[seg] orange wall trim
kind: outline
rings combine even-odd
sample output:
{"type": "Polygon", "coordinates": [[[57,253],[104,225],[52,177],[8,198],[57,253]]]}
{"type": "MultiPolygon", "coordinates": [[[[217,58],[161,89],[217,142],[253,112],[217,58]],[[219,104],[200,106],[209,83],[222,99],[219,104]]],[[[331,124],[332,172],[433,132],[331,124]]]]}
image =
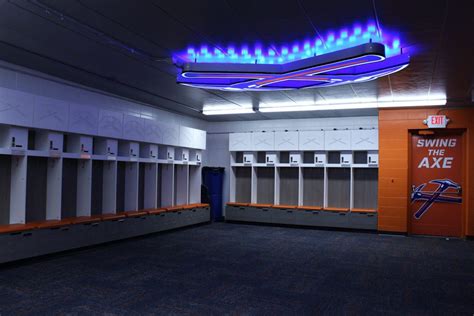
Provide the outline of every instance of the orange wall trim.
{"type": "Polygon", "coordinates": [[[457,109],[437,108],[424,108],[422,109],[385,109],[379,111],[379,188],[378,203],[379,207],[378,220],[378,227],[379,231],[402,232],[408,232],[408,217],[410,181],[409,175],[410,155],[409,151],[411,130],[428,129],[422,122],[429,115],[443,114],[450,119],[447,129],[464,129],[464,135],[464,187],[463,191],[464,221],[464,235],[474,236],[474,183],[474,158],[474,108],[457,109]]]}

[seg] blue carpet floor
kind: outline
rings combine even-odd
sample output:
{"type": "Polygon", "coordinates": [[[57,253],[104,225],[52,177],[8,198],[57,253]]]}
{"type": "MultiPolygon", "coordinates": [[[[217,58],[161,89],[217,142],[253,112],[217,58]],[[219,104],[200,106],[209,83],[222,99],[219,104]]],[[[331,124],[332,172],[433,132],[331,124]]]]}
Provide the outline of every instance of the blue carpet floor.
{"type": "Polygon", "coordinates": [[[474,315],[474,241],[413,237],[405,237],[360,233],[218,223],[207,225],[115,243],[7,266],[0,267],[0,315],[144,315],[160,314],[167,315],[272,315],[341,314],[428,315],[438,314],[459,315],[474,315]]]}

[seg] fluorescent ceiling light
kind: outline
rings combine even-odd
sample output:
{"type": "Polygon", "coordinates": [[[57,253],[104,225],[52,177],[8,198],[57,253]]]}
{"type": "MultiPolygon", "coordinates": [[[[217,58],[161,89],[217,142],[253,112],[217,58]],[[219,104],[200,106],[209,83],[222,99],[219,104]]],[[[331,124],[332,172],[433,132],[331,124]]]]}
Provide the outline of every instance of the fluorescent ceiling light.
{"type": "Polygon", "coordinates": [[[396,101],[382,101],[343,103],[316,103],[308,105],[285,105],[287,106],[277,105],[273,106],[269,105],[260,107],[259,111],[264,113],[275,112],[288,112],[309,111],[332,110],[366,109],[373,108],[386,108],[405,107],[428,106],[441,106],[446,104],[446,97],[441,99],[410,100],[396,101]]]}
{"type": "Polygon", "coordinates": [[[285,112],[308,111],[331,110],[361,109],[368,108],[376,108],[378,103],[354,103],[352,104],[338,104],[304,105],[287,106],[265,107],[260,107],[259,112],[285,112]]]}
{"type": "Polygon", "coordinates": [[[420,100],[392,101],[386,101],[378,102],[378,108],[402,107],[425,106],[441,106],[446,105],[447,101],[445,98],[443,99],[432,99],[420,100]]]}
{"type": "Polygon", "coordinates": [[[205,115],[218,115],[239,114],[246,114],[255,113],[255,111],[251,108],[237,107],[233,107],[225,109],[226,108],[214,108],[210,107],[208,108],[204,108],[202,112],[205,115]]]}
{"type": "MultiPolygon", "coordinates": [[[[287,102],[265,103],[261,103],[259,107],[259,112],[267,113],[276,112],[290,112],[313,111],[336,110],[364,109],[379,108],[415,107],[432,106],[445,106],[447,101],[445,95],[437,95],[425,96],[413,95],[411,96],[407,95],[394,98],[382,98],[378,100],[374,98],[340,99],[312,102],[310,101],[298,103],[287,102]]],[[[241,107],[237,107],[230,105],[221,104],[219,105],[205,106],[203,110],[204,115],[246,114],[255,112],[249,105],[241,107]]]]}

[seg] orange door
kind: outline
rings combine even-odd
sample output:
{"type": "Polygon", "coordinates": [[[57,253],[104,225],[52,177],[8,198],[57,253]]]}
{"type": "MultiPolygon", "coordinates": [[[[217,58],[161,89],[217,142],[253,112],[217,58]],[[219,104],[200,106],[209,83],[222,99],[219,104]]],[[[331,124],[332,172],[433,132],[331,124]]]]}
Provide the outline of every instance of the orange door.
{"type": "Polygon", "coordinates": [[[412,156],[411,163],[412,185],[410,215],[410,221],[411,233],[427,235],[450,236],[463,236],[462,223],[462,183],[463,167],[462,134],[449,134],[445,132],[437,132],[431,135],[412,135],[412,156]]]}

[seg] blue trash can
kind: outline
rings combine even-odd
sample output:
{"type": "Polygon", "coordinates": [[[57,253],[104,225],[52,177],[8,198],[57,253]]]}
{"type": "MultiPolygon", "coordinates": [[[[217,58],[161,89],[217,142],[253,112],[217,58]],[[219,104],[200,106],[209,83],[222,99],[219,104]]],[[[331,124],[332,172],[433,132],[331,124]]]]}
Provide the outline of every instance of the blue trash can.
{"type": "Polygon", "coordinates": [[[211,221],[219,221],[223,220],[222,200],[223,198],[223,184],[224,174],[225,168],[221,167],[202,167],[202,177],[204,186],[203,190],[208,192],[202,198],[203,202],[209,202],[211,210],[211,221]],[[207,199],[209,201],[203,201],[207,199]]]}

